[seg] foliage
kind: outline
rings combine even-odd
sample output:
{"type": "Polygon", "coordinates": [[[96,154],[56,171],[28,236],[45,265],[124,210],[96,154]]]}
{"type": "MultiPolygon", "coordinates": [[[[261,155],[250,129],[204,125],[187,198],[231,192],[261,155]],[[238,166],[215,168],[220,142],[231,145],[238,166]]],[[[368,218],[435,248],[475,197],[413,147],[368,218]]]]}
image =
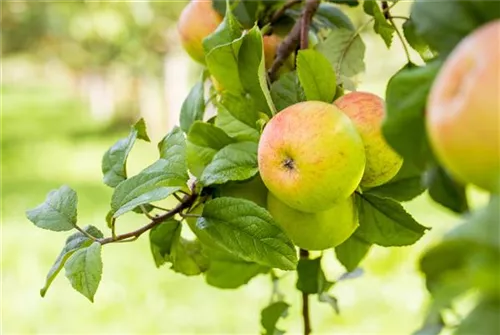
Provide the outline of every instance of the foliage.
{"type": "MultiPolygon", "coordinates": [[[[329,281],[321,266],[321,257],[311,258],[302,251],[298,254],[294,245],[266,209],[244,197],[221,197],[219,191],[232,183],[245,183],[258,175],[257,151],[260,134],[267,121],[284,108],[300,101],[317,100],[331,103],[346,90],[355,90],[357,75],[364,71],[365,46],[359,32],[344,14],[340,6],[324,3],[320,4],[308,31],[319,42],[297,52],[295,70],[282,73],[272,84],[265,67],[265,51],[263,36],[273,29],[291,30],[290,21],[300,23],[310,0],[283,11],[281,18],[273,20],[273,15],[282,9],[283,3],[272,5],[264,1],[214,1],[214,8],[225,17],[217,30],[203,40],[206,68],[186,98],[180,112],[180,127],[174,127],[158,145],[158,159],[133,177],[127,174],[127,159],[137,139],[150,141],[143,121],[139,120],[132,128],[128,136],[116,142],[104,155],[102,162],[103,182],[113,189],[107,221],[110,233],[104,234],[94,226],[81,227],[77,224],[77,193],[67,185],[49,193],[45,202],[25,214],[39,228],[60,231],[78,230],[70,236],[47,276],[41,295],[45,295],[50,284],[63,267],[72,286],[93,302],[103,271],[101,252],[104,245],[117,242],[132,242],[148,231],[153,259],[157,267],[169,263],[172,270],[190,276],[203,275],[209,285],[224,289],[233,289],[244,285],[257,275],[269,273],[274,282],[280,280],[275,271],[296,271],[297,277],[296,288],[306,296],[316,295],[319,301],[328,303],[338,312],[338,301],[330,292],[338,281],[358,276],[359,267],[372,245],[387,247],[409,246],[418,242],[433,223],[419,224],[401,205],[428,190],[434,201],[463,216],[463,223],[451,231],[442,242],[425,252],[419,264],[434,299],[420,333],[431,329],[436,333],[447,326],[441,315],[465,290],[479,291],[477,305],[456,330],[456,334],[464,334],[480,325],[485,333],[498,333],[497,323],[490,321],[500,312],[499,261],[500,249],[498,225],[499,199],[493,194],[488,207],[470,213],[464,185],[452,179],[432,155],[425,130],[426,99],[441,65],[457,43],[478,26],[499,17],[496,2],[455,1],[441,2],[417,1],[413,6],[410,18],[403,25],[403,34],[395,27],[387,2],[366,1],[359,8],[370,17],[368,21],[389,49],[395,36],[416,50],[427,63],[417,67],[408,56],[408,63],[390,79],[386,92],[387,116],[383,125],[383,133],[387,141],[405,160],[403,168],[389,183],[370,189],[357,189],[355,196],[360,226],[349,239],[335,248],[336,257],[349,273],[334,281],[329,281]],[[128,233],[117,234],[115,228],[121,216],[132,212],[144,215],[150,223],[128,233]],[[158,205],[159,201],[173,197],[178,201],[170,211],[158,205]],[[207,120],[204,110],[211,105],[217,109],[216,115],[207,120]],[[183,229],[190,229],[196,237],[190,240],[181,234],[183,229]],[[458,16],[451,25],[449,20],[450,12],[458,16]],[[206,94],[214,94],[207,102],[206,94]]],[[[97,65],[106,64],[116,56],[115,40],[126,41],[128,24],[108,8],[120,29],[96,37],[91,26],[82,38],[88,50],[102,49],[93,61],[97,65]]],[[[261,320],[265,335],[284,333],[276,325],[291,306],[273,292],[271,303],[261,311],[261,320]]],[[[330,1],[356,7],[359,1],[330,1]]],[[[89,5],[78,20],[83,20],[94,8],[89,5]]]]}

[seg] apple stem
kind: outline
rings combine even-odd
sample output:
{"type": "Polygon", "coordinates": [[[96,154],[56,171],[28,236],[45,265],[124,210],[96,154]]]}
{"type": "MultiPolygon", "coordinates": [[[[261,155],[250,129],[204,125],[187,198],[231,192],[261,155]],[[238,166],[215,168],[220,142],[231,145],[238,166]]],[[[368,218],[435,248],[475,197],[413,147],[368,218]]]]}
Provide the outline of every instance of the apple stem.
{"type": "MultiPolygon", "coordinates": [[[[304,335],[310,335],[312,330],[311,329],[310,315],[309,306],[309,294],[302,292],[302,315],[304,327],[304,335]]],[[[304,259],[308,259],[309,257],[309,253],[307,250],[301,249],[300,250],[300,258],[304,259]]]]}

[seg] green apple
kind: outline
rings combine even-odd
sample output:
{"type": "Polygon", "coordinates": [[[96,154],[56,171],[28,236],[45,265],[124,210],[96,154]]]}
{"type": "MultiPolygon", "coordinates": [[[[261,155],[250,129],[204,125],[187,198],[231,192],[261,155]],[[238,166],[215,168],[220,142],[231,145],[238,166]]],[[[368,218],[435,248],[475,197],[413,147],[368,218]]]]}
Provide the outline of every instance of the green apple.
{"type": "Polygon", "coordinates": [[[461,41],[448,57],[439,72],[432,86],[428,99],[426,114],[426,125],[431,146],[440,163],[457,179],[465,183],[471,183],[493,193],[500,193],[500,51],[500,20],[496,20],[477,29],[461,41]]]}
{"type": "Polygon", "coordinates": [[[201,63],[205,63],[205,56],[202,42],[204,38],[213,33],[222,21],[224,19],[212,8],[212,1],[190,1],[188,5],[182,11],[177,25],[177,29],[180,39],[182,45],[188,54],[196,61],[201,63]]]}
{"type": "Polygon", "coordinates": [[[274,219],[283,229],[295,245],[303,249],[310,250],[322,250],[331,248],[339,245],[352,235],[358,226],[357,212],[354,203],[354,196],[341,200],[328,210],[315,213],[307,213],[296,210],[288,206],[270,193],[268,194],[268,209],[274,219]]]}
{"type": "Polygon", "coordinates": [[[258,154],[258,162],[261,178],[266,186],[277,198],[291,207],[300,211],[313,213],[326,210],[339,200],[348,198],[358,187],[364,172],[365,164],[365,153],[362,140],[351,120],[334,105],[327,103],[315,101],[308,101],[289,106],[272,118],[266,126],[259,141],[258,154]]]}
{"type": "Polygon", "coordinates": [[[385,110],[384,101],[379,97],[373,94],[365,92],[351,92],[341,97],[334,102],[352,121],[355,125],[363,141],[365,147],[366,161],[366,168],[360,186],[368,188],[378,186],[386,183],[396,175],[402,166],[403,160],[388,144],[382,134],[381,130],[382,122],[385,116],[385,110]]]}

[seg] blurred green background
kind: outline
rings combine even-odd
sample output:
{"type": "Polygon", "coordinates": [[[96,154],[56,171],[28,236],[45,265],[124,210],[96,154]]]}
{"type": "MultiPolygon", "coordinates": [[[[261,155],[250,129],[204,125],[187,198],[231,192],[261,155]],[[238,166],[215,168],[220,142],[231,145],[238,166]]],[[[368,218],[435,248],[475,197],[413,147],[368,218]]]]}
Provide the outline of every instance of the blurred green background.
{"type": "MultiPolygon", "coordinates": [[[[151,144],[139,142],[132,152],[128,169],[131,176],[156,158],[156,142],[176,123],[180,106],[189,88],[200,74],[200,68],[182,52],[175,31],[175,21],[185,2],[135,2],[118,4],[110,2],[38,3],[22,2],[2,2],[2,140],[1,311],[1,329],[3,334],[151,334],[160,333],[183,334],[259,334],[260,310],[268,304],[271,291],[270,278],[261,275],[242,288],[235,290],[220,290],[206,285],[202,276],[188,278],[171,271],[166,267],[156,269],[145,236],[134,243],[111,245],[103,250],[104,274],[93,305],[73,290],[62,274],[57,278],[45,298],[38,296],[46,275],[68,235],[37,229],[25,218],[24,211],[42,202],[49,190],[68,183],[79,195],[79,221],[81,225],[91,224],[106,229],[105,215],[109,206],[111,189],[101,183],[100,160],[105,150],[117,140],[127,134],[130,124],[139,117],[144,117],[153,140],[151,144]]],[[[373,247],[363,265],[365,272],[362,277],[339,283],[331,291],[339,300],[341,315],[336,315],[328,305],[312,301],[312,325],[315,334],[408,334],[419,327],[428,301],[423,279],[417,268],[418,255],[458,222],[458,218],[429,200],[426,193],[405,206],[423,224],[433,228],[415,246],[402,248],[373,247]]],[[[367,32],[362,36],[366,44],[366,72],[359,78],[361,90],[367,90],[383,96],[386,82],[406,61],[399,41],[395,39],[391,50],[387,50],[379,37],[367,32]]],[[[294,288],[295,275],[291,274],[282,279],[281,288],[292,307],[289,316],[279,325],[291,333],[301,333],[300,294],[294,288]]],[[[328,278],[333,280],[345,272],[329,250],[324,257],[328,278]]],[[[120,224],[119,230],[127,231],[143,223],[143,218],[129,213],[120,224]]],[[[359,10],[348,10],[357,26],[366,20],[359,10]]],[[[394,14],[407,15],[410,4],[406,2],[395,6],[394,14]]],[[[475,205],[484,204],[486,197],[475,192],[471,197],[475,205]]],[[[456,311],[468,308],[466,301],[456,311]]]]}

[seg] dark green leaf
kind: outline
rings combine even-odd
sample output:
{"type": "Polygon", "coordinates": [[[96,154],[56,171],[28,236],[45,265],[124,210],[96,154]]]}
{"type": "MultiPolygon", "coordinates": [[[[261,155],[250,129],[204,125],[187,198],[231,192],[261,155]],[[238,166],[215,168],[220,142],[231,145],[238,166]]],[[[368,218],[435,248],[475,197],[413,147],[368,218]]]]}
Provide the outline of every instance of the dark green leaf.
{"type": "MultiPolygon", "coordinates": [[[[249,28],[254,25],[258,15],[259,11],[260,1],[247,1],[230,0],[231,8],[234,15],[241,24],[245,27],[249,28]]],[[[226,11],[226,0],[213,0],[213,5],[216,10],[223,16],[226,11]]]]}
{"type": "Polygon", "coordinates": [[[65,274],[74,289],[81,293],[92,302],[94,301],[94,297],[100,282],[102,274],[101,244],[98,242],[94,242],[90,246],[78,250],[73,253],[66,262],[64,266],[65,270],[65,274]]]}
{"type": "Polygon", "coordinates": [[[409,161],[404,161],[403,165],[395,177],[387,183],[370,189],[364,192],[382,197],[390,198],[402,202],[411,200],[421,194],[426,190],[422,178],[422,172],[409,161]]]}
{"type": "Polygon", "coordinates": [[[297,58],[297,73],[302,87],[306,96],[307,100],[322,101],[329,103],[332,103],[336,90],[336,77],[332,67],[328,60],[320,53],[314,50],[299,50],[297,58]]]}
{"type": "Polygon", "coordinates": [[[234,289],[246,284],[253,278],[259,274],[268,272],[269,268],[260,265],[256,263],[245,261],[226,252],[219,250],[210,250],[210,265],[205,275],[206,281],[209,285],[225,289],[234,289]]]}
{"type": "Polygon", "coordinates": [[[457,213],[463,213],[469,210],[466,194],[465,186],[452,179],[446,171],[441,167],[433,167],[428,172],[426,178],[426,183],[429,188],[429,194],[433,200],[440,204],[457,213]]]}
{"type": "Polygon", "coordinates": [[[326,0],[329,2],[340,4],[344,4],[349,6],[350,7],[355,7],[359,5],[359,1],[357,0],[326,0]]]}
{"type": "Polygon", "coordinates": [[[350,272],[355,270],[363,259],[365,258],[368,252],[371,247],[371,243],[366,242],[362,238],[358,237],[356,232],[344,242],[340,245],[335,248],[335,252],[338,260],[346,269],[346,270],[350,272]]]}
{"type": "Polygon", "coordinates": [[[280,301],[272,303],[261,311],[261,324],[265,331],[263,335],[281,335],[285,333],[285,332],[277,328],[277,324],[280,318],[287,316],[287,313],[290,306],[285,302],[280,301]]]}
{"type": "Polygon", "coordinates": [[[150,142],[150,140],[147,134],[144,120],[141,118],[131,129],[128,137],[119,140],[111,147],[107,150],[103,157],[101,166],[103,174],[103,182],[110,187],[116,187],[121,182],[127,178],[126,167],[126,162],[129,154],[137,138],[150,142]]]}
{"type": "Polygon", "coordinates": [[[417,67],[413,65],[407,65],[392,77],[389,82],[386,91],[386,112],[387,114],[382,127],[383,134],[388,142],[404,159],[409,161],[416,165],[419,169],[423,169],[430,156],[430,152],[426,136],[424,116],[427,97],[434,79],[441,65],[439,62],[434,62],[422,67],[417,67]]]}
{"type": "Polygon", "coordinates": [[[187,162],[190,172],[197,177],[200,177],[204,169],[212,160],[215,154],[221,149],[227,145],[235,142],[235,140],[227,135],[223,130],[213,125],[198,121],[192,125],[187,137],[187,162]]]}
{"type": "Polygon", "coordinates": [[[316,46],[316,50],[323,54],[333,66],[337,79],[337,84],[347,84],[349,79],[365,70],[364,60],[365,46],[359,35],[347,29],[336,29],[331,31],[327,38],[316,46]]]}
{"type": "Polygon", "coordinates": [[[238,142],[240,143],[229,144],[214,155],[212,162],[206,167],[200,179],[201,183],[206,186],[217,184],[223,184],[229,181],[241,181],[249,179],[258,173],[257,150],[258,145],[254,142],[238,142]]]}
{"type": "Polygon", "coordinates": [[[180,115],[180,126],[183,131],[187,133],[194,122],[198,120],[202,120],[204,115],[205,109],[204,88],[204,84],[203,79],[194,85],[191,89],[188,95],[184,101],[181,108],[180,115]]]}
{"type": "Polygon", "coordinates": [[[271,95],[277,109],[279,112],[287,107],[302,101],[305,101],[305,94],[300,86],[299,81],[297,75],[295,71],[289,72],[279,77],[279,79],[272,84],[271,89],[271,95]]]}
{"type": "Polygon", "coordinates": [[[320,294],[327,291],[334,283],[328,282],[323,271],[321,267],[321,257],[314,259],[310,259],[300,258],[297,267],[297,273],[298,277],[296,285],[297,289],[304,293],[311,294],[320,294]]]}
{"type": "Polygon", "coordinates": [[[78,200],[76,192],[68,186],[64,185],[58,189],[50,191],[47,196],[46,201],[33,209],[26,211],[26,217],[38,227],[54,231],[67,231],[73,229],[77,222],[77,206],[78,200]]]}
{"type": "Polygon", "coordinates": [[[352,31],[356,30],[353,24],[349,18],[342,10],[342,9],[334,5],[327,3],[321,3],[318,8],[317,12],[313,18],[313,26],[318,23],[322,26],[331,29],[347,29],[352,31]]]}
{"type": "Polygon", "coordinates": [[[408,43],[413,49],[417,51],[423,60],[426,61],[430,60],[435,57],[433,53],[430,49],[429,46],[422,38],[422,37],[417,34],[415,30],[415,24],[412,19],[408,19],[410,20],[405,21],[402,26],[404,35],[408,43]]]}
{"type": "Polygon", "coordinates": [[[500,315],[500,301],[498,298],[486,297],[485,296],[471,312],[461,323],[454,333],[456,335],[485,335],[500,334],[500,324],[498,316],[500,315]]]}
{"type": "MultiPolygon", "coordinates": [[[[68,237],[62,250],[55,262],[52,266],[47,275],[46,281],[44,287],[40,291],[41,296],[44,297],[47,291],[51,284],[62,268],[70,256],[76,251],[82,248],[87,247],[91,245],[93,241],[87,236],[80,232],[76,232],[68,237]]],[[[102,232],[94,226],[87,226],[82,229],[96,238],[102,238],[103,236],[102,232]]]]}
{"type": "Polygon", "coordinates": [[[258,111],[271,116],[276,113],[267,84],[265,69],[265,62],[262,35],[257,25],[249,31],[244,37],[238,55],[238,66],[239,76],[244,89],[253,99],[258,111]]]}
{"type": "Polygon", "coordinates": [[[366,14],[370,15],[370,16],[374,17],[374,29],[377,34],[381,36],[385,43],[388,48],[391,46],[393,37],[395,30],[395,28],[387,21],[378,4],[376,0],[365,0],[363,4],[363,8],[366,14]]]}
{"type": "Polygon", "coordinates": [[[172,263],[172,269],[176,272],[189,276],[199,275],[207,270],[209,266],[209,261],[203,252],[201,243],[197,240],[188,240],[181,237],[180,238],[174,239],[173,242],[170,260],[172,263]]]}
{"type": "Polygon", "coordinates": [[[203,41],[203,47],[207,56],[213,49],[221,46],[229,44],[233,41],[241,36],[243,30],[240,24],[236,18],[233,14],[229,8],[225,13],[223,21],[221,23],[213,33],[206,37],[203,41]]]}
{"type": "Polygon", "coordinates": [[[439,1],[421,0],[414,3],[411,12],[411,20],[414,21],[416,33],[422,37],[433,49],[438,51],[443,55],[450,53],[461,40],[481,25],[487,22],[500,17],[500,4],[495,1],[477,1],[473,0],[455,1],[439,1]],[[452,13],[453,20],[449,20],[452,13]]]}
{"type": "Polygon", "coordinates": [[[356,235],[364,241],[382,246],[400,246],[411,245],[420,239],[427,228],[421,225],[409,214],[404,209],[398,202],[388,198],[380,198],[374,195],[368,194],[364,194],[358,197],[357,195],[360,227],[356,230],[356,235]]]}
{"type": "Polygon", "coordinates": [[[181,224],[177,221],[173,219],[170,219],[153,228],[149,234],[150,246],[151,250],[156,266],[159,267],[164,264],[170,259],[171,252],[174,241],[179,239],[181,231],[181,224]]]}
{"type": "Polygon", "coordinates": [[[247,200],[236,198],[221,197],[211,200],[205,204],[202,216],[197,222],[197,227],[209,234],[219,246],[230,253],[245,260],[258,263],[265,266],[274,267],[286,270],[294,270],[298,261],[295,249],[292,243],[266,210],[247,200]]]}

